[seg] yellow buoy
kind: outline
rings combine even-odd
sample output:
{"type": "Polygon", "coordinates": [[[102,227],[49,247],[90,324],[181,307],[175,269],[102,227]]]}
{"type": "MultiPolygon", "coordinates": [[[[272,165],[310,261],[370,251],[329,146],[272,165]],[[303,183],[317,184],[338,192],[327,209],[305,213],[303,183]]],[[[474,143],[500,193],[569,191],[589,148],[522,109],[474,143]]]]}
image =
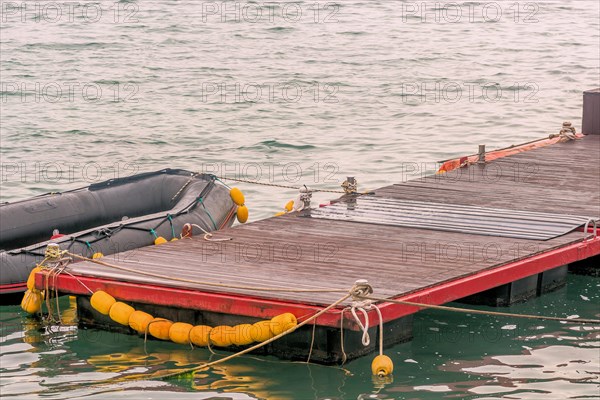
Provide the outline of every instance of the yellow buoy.
{"type": "Polygon", "coordinates": [[[170,329],[173,324],[174,323],[163,318],[155,318],[149,323],[148,328],[148,332],[154,337],[158,339],[165,340],[170,340],[169,333],[170,329]]]}
{"type": "Polygon", "coordinates": [[[179,240],[178,238],[174,237],[169,241],[173,242],[179,240]]]}
{"type": "Polygon", "coordinates": [[[181,344],[190,344],[190,332],[193,327],[193,325],[186,323],[181,322],[177,322],[172,324],[169,330],[169,336],[170,340],[176,343],[181,344]]]}
{"type": "Polygon", "coordinates": [[[142,311],[136,310],[129,316],[129,326],[140,334],[144,334],[149,324],[154,318],[153,316],[147,313],[142,311]]]}
{"type": "Polygon", "coordinates": [[[245,199],[244,195],[241,190],[236,187],[234,187],[230,189],[230,195],[232,200],[236,205],[241,206],[245,204],[245,199]]]}
{"type": "Polygon", "coordinates": [[[25,311],[30,314],[34,314],[41,311],[42,301],[43,300],[42,293],[38,291],[27,290],[25,293],[21,303],[21,308],[25,311]]]}
{"type": "Polygon", "coordinates": [[[274,336],[271,330],[272,321],[268,320],[260,321],[252,325],[252,328],[250,332],[253,342],[263,342],[273,337],[274,336]]]}
{"type": "Polygon", "coordinates": [[[393,362],[388,356],[384,355],[377,355],[372,362],[371,367],[373,375],[379,376],[381,377],[386,376],[392,374],[393,370],[393,362]]]}
{"type": "Polygon", "coordinates": [[[274,317],[271,320],[272,324],[271,325],[271,330],[273,335],[277,335],[290,329],[297,325],[297,319],[293,314],[289,313],[285,313],[274,317]]]}
{"type": "Polygon", "coordinates": [[[108,315],[110,310],[112,306],[116,301],[114,297],[103,291],[96,291],[91,297],[90,301],[93,308],[102,314],[108,315]]]}
{"type": "Polygon", "coordinates": [[[237,220],[241,223],[245,223],[248,219],[248,214],[249,214],[247,206],[243,205],[241,206],[239,206],[237,210],[237,220]]]}
{"type": "Polygon", "coordinates": [[[226,347],[231,345],[234,334],[234,329],[230,326],[223,325],[219,326],[213,328],[210,332],[209,337],[211,343],[216,346],[221,347],[226,347]]]}
{"type": "Polygon", "coordinates": [[[35,287],[35,275],[36,273],[41,271],[43,269],[42,268],[38,266],[34,268],[33,268],[29,275],[27,282],[27,288],[31,291],[37,291],[37,289],[35,287]]]}
{"type": "Polygon", "coordinates": [[[209,336],[212,329],[211,327],[203,325],[197,325],[199,326],[194,326],[191,330],[189,334],[189,338],[192,343],[197,346],[202,347],[208,346],[209,342],[209,336]]]}
{"type": "Polygon", "coordinates": [[[162,243],[167,243],[167,241],[164,237],[160,236],[154,240],[154,244],[157,245],[164,244],[162,243]]]}
{"type": "Polygon", "coordinates": [[[114,321],[122,325],[129,326],[129,318],[131,314],[135,311],[134,308],[125,303],[121,302],[115,302],[110,308],[109,317],[114,321]]]}
{"type": "Polygon", "coordinates": [[[293,210],[294,202],[295,201],[291,200],[285,205],[285,210],[288,211],[288,212],[293,210]]]}
{"type": "Polygon", "coordinates": [[[239,346],[243,346],[251,344],[253,341],[251,333],[252,329],[252,324],[241,324],[233,327],[234,334],[232,340],[232,344],[239,346]]]}
{"type": "Polygon", "coordinates": [[[284,215],[287,213],[284,211],[280,211],[282,212],[278,212],[274,215],[275,217],[284,215]]]}
{"type": "Polygon", "coordinates": [[[103,253],[99,252],[97,252],[92,255],[92,259],[98,259],[104,257],[103,253]]]}

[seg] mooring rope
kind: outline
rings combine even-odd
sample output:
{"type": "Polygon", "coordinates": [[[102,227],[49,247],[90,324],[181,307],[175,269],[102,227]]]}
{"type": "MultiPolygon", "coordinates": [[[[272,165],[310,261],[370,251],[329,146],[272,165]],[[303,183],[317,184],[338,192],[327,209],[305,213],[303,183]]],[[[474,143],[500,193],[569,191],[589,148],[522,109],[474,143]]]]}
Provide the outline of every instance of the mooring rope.
{"type": "MultiPolygon", "coordinates": [[[[264,287],[256,286],[236,285],[174,277],[166,275],[148,272],[108,263],[102,261],[71,253],[66,250],[61,250],[56,246],[49,246],[46,250],[46,258],[39,264],[41,267],[46,260],[57,259],[65,255],[91,262],[111,268],[122,270],[128,272],[164,279],[202,285],[245,290],[268,291],[277,292],[304,293],[345,292],[346,289],[325,288],[319,289],[299,289],[279,287],[264,287]]],[[[555,321],[561,321],[577,323],[600,324],[600,320],[596,319],[570,318],[566,318],[525,314],[521,314],[473,309],[430,304],[370,296],[373,290],[356,294],[352,297],[356,300],[363,300],[378,301],[446,311],[484,315],[555,321]]]]}
{"type": "MultiPolygon", "coordinates": [[[[524,318],[549,320],[576,323],[590,323],[599,324],[600,320],[575,318],[565,318],[487,311],[436,305],[378,297],[371,296],[372,288],[367,282],[359,280],[346,294],[328,306],[318,311],[303,321],[283,332],[262,342],[220,359],[208,362],[198,366],[172,372],[166,371],[159,371],[149,374],[128,375],[115,379],[108,379],[90,383],[89,386],[93,386],[151,379],[165,379],[177,377],[188,374],[193,374],[199,371],[228,361],[263,347],[297,330],[313,321],[313,341],[316,322],[318,317],[338,306],[350,298],[353,300],[352,306],[340,310],[341,316],[341,346],[344,362],[347,358],[343,346],[343,313],[350,309],[359,326],[363,332],[363,344],[368,345],[370,340],[364,336],[369,327],[368,318],[365,308],[375,308],[379,318],[379,355],[383,354],[383,318],[380,310],[373,302],[379,301],[425,308],[429,308],[455,312],[524,318]],[[358,317],[356,310],[362,311],[365,316],[365,323],[363,324],[358,317]]],[[[59,258],[51,273],[55,271],[59,274],[65,272],[72,276],[69,272],[65,270],[67,258],[59,258]]],[[[55,252],[52,254],[61,256],[67,255],[101,264],[110,264],[72,254],[64,250],[55,252]]],[[[147,336],[148,326],[144,335],[147,336]]],[[[65,391],[65,386],[60,388],[65,391]]]]}
{"type": "Polygon", "coordinates": [[[370,337],[368,332],[369,326],[369,319],[367,311],[365,310],[365,306],[353,304],[350,308],[352,315],[359,326],[359,327],[362,332],[361,343],[362,341],[363,346],[369,346],[370,342],[370,337]],[[358,316],[356,310],[360,311],[363,315],[364,319],[364,325],[358,316]]]}
{"type": "Polygon", "coordinates": [[[60,324],[62,324],[58,290],[55,283],[57,278],[64,270],[67,264],[70,259],[64,258],[53,258],[47,256],[41,263],[36,266],[48,271],[47,277],[45,281],[45,285],[43,293],[44,294],[44,298],[48,312],[47,320],[60,324]],[[54,318],[54,311],[51,300],[50,279],[52,283],[56,305],[56,311],[58,320],[54,318]],[[49,261],[51,261],[55,264],[51,266],[45,264],[49,261]]]}
{"type": "Polygon", "coordinates": [[[313,325],[311,335],[311,341],[307,358],[306,363],[310,363],[310,361],[312,354],[314,346],[315,335],[316,329],[316,319],[313,320],[313,325]]]}
{"type": "MultiPolygon", "coordinates": [[[[174,372],[170,372],[162,373],[163,370],[150,374],[140,374],[123,376],[118,378],[112,378],[94,382],[90,382],[88,386],[96,386],[151,379],[163,379],[172,378],[187,374],[193,373],[225,362],[243,355],[258,349],[283,337],[293,332],[311,322],[330,310],[338,306],[352,296],[356,287],[354,285],[350,291],[345,289],[346,294],[328,306],[320,310],[305,320],[275,336],[253,346],[217,360],[205,363],[199,366],[188,368],[174,372]]],[[[78,384],[68,385],[59,388],[62,391],[72,388],[82,388],[83,382],[78,384]]],[[[40,392],[32,392],[35,393],[42,393],[40,392]]]]}
{"type": "Polygon", "coordinates": [[[600,320],[596,319],[572,318],[566,318],[556,317],[525,314],[519,314],[503,312],[489,311],[475,309],[436,305],[385,298],[359,295],[358,297],[366,300],[387,302],[392,303],[412,306],[426,308],[455,312],[474,314],[520,318],[542,320],[569,322],[587,324],[600,324],[600,320]]]}
{"type": "Polygon", "coordinates": [[[62,270],[61,273],[65,273],[73,278],[87,290],[90,294],[94,294],[94,292],[84,283],[76,276],[71,273],[66,269],[66,268],[62,270]]]}
{"type": "Polygon", "coordinates": [[[361,342],[365,347],[370,345],[370,337],[368,331],[370,327],[369,324],[369,316],[366,310],[374,308],[378,314],[379,320],[379,354],[383,355],[383,319],[380,309],[370,299],[366,299],[365,296],[373,293],[373,289],[369,283],[365,280],[357,280],[355,284],[355,288],[352,294],[353,301],[351,305],[343,309],[340,316],[340,344],[342,356],[342,365],[344,365],[347,359],[344,347],[344,313],[349,310],[362,333],[361,342]],[[356,312],[358,310],[364,315],[364,323],[361,321],[356,312]]]}
{"type": "Polygon", "coordinates": [[[196,227],[201,230],[204,234],[203,238],[207,241],[217,242],[224,241],[229,241],[234,239],[232,237],[220,238],[212,238],[213,234],[211,232],[207,231],[200,226],[192,222],[191,226],[196,227]]]}
{"type": "MultiPolygon", "coordinates": [[[[246,179],[223,177],[219,176],[214,176],[218,179],[223,180],[229,180],[237,182],[253,184],[257,185],[264,186],[274,187],[287,189],[298,190],[302,187],[298,186],[284,185],[281,184],[269,183],[260,182],[246,179]]],[[[322,192],[329,193],[346,194],[346,192],[337,190],[317,189],[311,189],[312,192],[322,192]]]]}
{"type": "Polygon", "coordinates": [[[198,175],[198,173],[192,173],[190,177],[184,184],[176,193],[171,199],[172,203],[180,194],[193,180],[196,175],[198,175]]]}
{"type": "Polygon", "coordinates": [[[242,355],[258,349],[283,337],[293,332],[316,319],[323,314],[342,303],[352,296],[352,293],[355,288],[354,286],[349,292],[333,303],[317,312],[310,317],[287,330],[273,337],[255,345],[223,358],[212,362],[206,363],[197,367],[190,368],[185,370],[173,373],[169,373],[155,377],[163,379],[178,376],[189,373],[193,373],[206,368],[222,363],[242,355]]]}
{"type": "Polygon", "coordinates": [[[228,284],[206,281],[202,281],[176,277],[144,271],[134,269],[105,262],[98,259],[93,259],[68,252],[65,252],[70,256],[82,260],[89,261],[93,263],[124,271],[157,278],[201,285],[235,289],[261,291],[300,293],[317,293],[340,292],[347,292],[347,289],[326,288],[318,289],[299,289],[280,287],[249,286],[228,284]]]}
{"type": "Polygon", "coordinates": [[[231,208],[231,209],[224,220],[223,221],[219,228],[219,230],[223,229],[227,224],[232,217],[236,214],[237,208],[236,206],[235,206],[231,208]]]}

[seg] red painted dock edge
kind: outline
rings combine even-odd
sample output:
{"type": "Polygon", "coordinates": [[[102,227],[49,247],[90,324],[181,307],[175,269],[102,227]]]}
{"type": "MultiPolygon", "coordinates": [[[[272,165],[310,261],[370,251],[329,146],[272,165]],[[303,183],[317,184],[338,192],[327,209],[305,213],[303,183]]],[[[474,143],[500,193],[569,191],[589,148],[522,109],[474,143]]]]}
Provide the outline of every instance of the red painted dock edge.
{"type": "MultiPolygon", "coordinates": [[[[225,294],[144,284],[124,282],[83,276],[74,277],[64,274],[48,279],[48,287],[66,294],[81,295],[90,295],[82,283],[93,291],[102,290],[106,291],[121,301],[142,303],[260,318],[265,319],[286,312],[291,312],[302,320],[302,316],[309,316],[323,308],[318,306],[246,296],[225,294]]],[[[417,291],[395,298],[400,300],[439,305],[555,268],[600,254],[600,236],[595,238],[575,243],[538,254],[533,256],[417,291]]],[[[379,303],[384,323],[420,311],[419,307],[389,303],[379,303]]],[[[339,328],[342,308],[336,308],[318,318],[317,325],[339,328]]],[[[46,273],[36,273],[36,287],[41,290],[46,288],[46,273]]],[[[345,329],[359,330],[358,325],[345,315],[344,322],[345,329]]],[[[373,325],[378,323],[379,319],[375,310],[370,310],[369,319],[373,325]]],[[[377,287],[373,295],[377,295],[377,287]]]]}
{"type": "Polygon", "coordinates": [[[23,292],[27,290],[27,286],[25,282],[23,283],[17,283],[0,285],[0,293],[7,293],[5,294],[16,292],[23,292]]]}

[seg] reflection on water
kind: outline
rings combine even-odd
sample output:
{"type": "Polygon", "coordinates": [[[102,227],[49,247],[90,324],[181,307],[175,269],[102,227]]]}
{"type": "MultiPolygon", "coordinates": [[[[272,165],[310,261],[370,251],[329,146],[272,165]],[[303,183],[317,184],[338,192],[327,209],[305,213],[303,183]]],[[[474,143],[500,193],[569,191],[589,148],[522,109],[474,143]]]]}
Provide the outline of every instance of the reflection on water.
{"type": "MultiPolygon", "coordinates": [[[[518,355],[507,355],[486,357],[481,360],[467,361],[458,360],[450,363],[444,370],[449,371],[460,371],[486,378],[480,385],[476,381],[453,383],[451,387],[443,385],[415,387],[414,389],[432,391],[445,391],[462,390],[465,394],[490,395],[505,395],[510,393],[510,398],[547,398],[548,394],[560,399],[581,398],[588,396],[598,396],[600,385],[600,368],[598,356],[600,350],[593,351],[588,348],[579,348],[576,344],[571,346],[554,345],[541,347],[534,349],[528,348],[518,355]]],[[[600,349],[600,342],[597,342],[595,348],[600,349]]],[[[573,338],[573,340],[585,340],[585,338],[573,338]]],[[[494,397],[478,397],[482,398],[496,398],[494,397]]]]}
{"type": "MultiPolygon", "coordinates": [[[[420,391],[419,398],[455,397],[485,399],[509,398],[513,399],[538,399],[598,398],[600,394],[600,326],[563,323],[520,320],[509,324],[507,320],[488,317],[468,316],[455,320],[438,313],[424,313],[418,317],[430,314],[419,324],[422,335],[413,342],[421,352],[432,348],[441,349],[439,356],[445,360],[435,364],[435,369],[445,372],[447,377],[425,385],[399,386],[388,390],[397,393],[412,393],[416,390],[420,391]]],[[[553,315],[558,305],[568,314],[569,310],[595,318],[600,316],[598,285],[598,278],[570,276],[567,287],[524,304],[511,306],[510,311],[525,314],[533,313],[553,315]],[[594,293],[592,303],[581,303],[581,295],[594,293]]],[[[405,363],[416,363],[420,366],[419,356],[405,360],[405,363]]],[[[420,368],[420,373],[427,368],[420,368]]]]}
{"type": "MultiPolygon", "coordinates": [[[[550,346],[526,351],[523,355],[497,356],[484,360],[484,365],[463,369],[463,371],[496,378],[499,385],[488,385],[470,388],[469,392],[484,395],[514,393],[514,398],[524,398],[519,396],[519,392],[527,392],[527,398],[547,398],[548,394],[565,399],[599,395],[600,364],[598,366],[598,355],[588,349],[571,346],[550,346]]],[[[596,348],[600,350],[600,341],[596,348]]]]}
{"type": "MultiPolygon", "coordinates": [[[[219,350],[216,355],[202,348],[192,349],[169,342],[150,340],[145,345],[141,337],[91,329],[76,328],[74,319],[74,303],[67,297],[60,299],[62,325],[45,323],[22,315],[16,307],[5,307],[2,316],[0,368],[2,375],[0,387],[3,396],[20,395],[60,398],[89,397],[125,397],[164,398],[165,393],[176,393],[184,399],[189,392],[208,398],[215,396],[237,399],[384,399],[495,398],[536,399],[597,398],[600,382],[600,326],[567,324],[461,314],[451,314],[433,310],[418,314],[415,319],[414,340],[385,350],[395,363],[394,375],[383,381],[372,378],[370,371],[371,357],[364,357],[341,368],[283,361],[270,357],[245,356],[194,374],[162,380],[147,380],[148,375],[198,366],[230,354],[219,350]],[[119,381],[126,377],[136,377],[136,381],[119,381]]],[[[598,278],[570,276],[567,287],[524,304],[512,306],[507,311],[519,313],[549,313],[560,305],[567,315],[576,313],[584,317],[600,317],[598,278]],[[581,304],[581,294],[591,299],[581,304]]]]}

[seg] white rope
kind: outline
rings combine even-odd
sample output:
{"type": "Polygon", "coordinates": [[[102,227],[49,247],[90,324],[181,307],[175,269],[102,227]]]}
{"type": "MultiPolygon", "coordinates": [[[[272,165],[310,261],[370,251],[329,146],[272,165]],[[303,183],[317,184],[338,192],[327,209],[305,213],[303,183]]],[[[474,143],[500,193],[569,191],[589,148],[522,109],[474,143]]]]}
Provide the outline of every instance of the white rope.
{"type": "Polygon", "coordinates": [[[368,332],[369,326],[369,321],[368,314],[364,307],[370,308],[370,304],[358,304],[355,301],[350,308],[350,310],[355,320],[359,326],[362,331],[362,343],[364,347],[369,346],[370,342],[370,337],[368,332]],[[364,325],[361,321],[356,312],[356,310],[360,311],[363,315],[365,320],[364,325]]]}
{"type": "Polygon", "coordinates": [[[65,273],[72,277],[73,278],[86,289],[87,289],[90,294],[94,294],[94,292],[84,283],[77,277],[75,276],[71,273],[65,268],[65,269],[61,271],[61,273],[65,273]]]}
{"type": "Polygon", "coordinates": [[[213,234],[212,233],[207,231],[200,226],[196,224],[191,224],[191,226],[195,227],[201,230],[205,235],[204,234],[204,239],[208,241],[214,241],[216,242],[233,240],[232,239],[231,237],[223,238],[218,238],[212,239],[213,234]]]}
{"type": "Polygon", "coordinates": [[[345,309],[341,311],[340,326],[340,343],[342,355],[342,360],[341,365],[343,366],[347,360],[347,354],[345,353],[344,346],[344,313],[345,309]]]}
{"type": "Polygon", "coordinates": [[[362,343],[365,347],[370,345],[370,337],[368,332],[369,326],[369,319],[367,310],[375,308],[379,318],[379,350],[380,354],[383,354],[383,321],[381,312],[377,306],[373,304],[373,301],[365,297],[369,294],[373,293],[373,289],[366,280],[356,280],[354,289],[351,294],[352,294],[353,301],[350,306],[343,309],[341,313],[340,324],[340,344],[342,356],[342,365],[346,362],[347,358],[344,348],[344,313],[349,310],[354,318],[359,327],[362,332],[362,343]],[[357,310],[363,314],[364,318],[364,324],[357,314],[357,310]]]}
{"type": "MultiPolygon", "coordinates": [[[[368,332],[369,326],[369,319],[367,310],[373,309],[377,312],[379,320],[379,353],[383,355],[383,320],[381,312],[379,308],[370,301],[355,302],[349,307],[352,314],[355,320],[363,333],[362,340],[363,346],[368,346],[370,343],[370,337],[368,332]],[[364,321],[364,325],[356,313],[356,310],[360,311],[363,314],[365,322],[364,321]]],[[[344,309],[347,310],[348,308],[344,309]]]]}
{"type": "Polygon", "coordinates": [[[313,351],[315,336],[316,324],[316,320],[313,320],[313,324],[312,333],[311,342],[309,350],[309,353],[307,358],[306,363],[310,363],[311,356],[313,351]]]}

